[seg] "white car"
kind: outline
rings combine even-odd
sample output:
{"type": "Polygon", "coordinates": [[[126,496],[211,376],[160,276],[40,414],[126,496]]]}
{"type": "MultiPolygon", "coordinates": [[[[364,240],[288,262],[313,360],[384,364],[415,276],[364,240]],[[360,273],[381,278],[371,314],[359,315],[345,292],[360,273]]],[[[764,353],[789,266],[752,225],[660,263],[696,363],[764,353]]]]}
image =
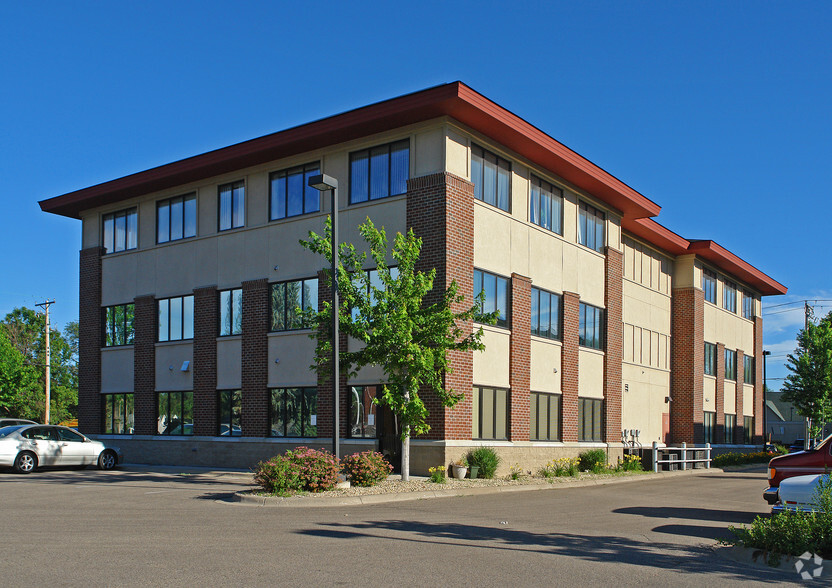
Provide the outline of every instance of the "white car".
{"type": "Polygon", "coordinates": [[[778,512],[786,510],[795,510],[810,511],[817,508],[816,499],[816,493],[823,479],[828,484],[830,474],[819,474],[815,475],[804,475],[787,478],[780,482],[778,493],[779,502],[773,507],[772,512],[778,512]]]}
{"type": "Polygon", "coordinates": [[[102,443],[88,438],[74,430],[63,426],[34,424],[11,426],[0,428],[0,467],[12,467],[19,473],[31,473],[41,466],[80,466],[96,465],[103,470],[112,469],[121,462],[121,454],[118,448],[108,447],[102,443]]]}

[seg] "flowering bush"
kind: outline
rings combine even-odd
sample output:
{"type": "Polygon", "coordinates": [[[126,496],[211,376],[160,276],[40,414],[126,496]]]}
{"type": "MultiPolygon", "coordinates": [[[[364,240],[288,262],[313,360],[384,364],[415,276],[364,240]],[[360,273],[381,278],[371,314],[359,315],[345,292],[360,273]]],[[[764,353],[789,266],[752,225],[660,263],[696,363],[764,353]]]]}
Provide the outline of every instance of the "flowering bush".
{"type": "Polygon", "coordinates": [[[606,469],[607,459],[606,451],[602,449],[593,449],[580,453],[578,457],[579,461],[579,468],[583,471],[588,471],[592,473],[601,473],[606,469]]]}
{"type": "Polygon", "coordinates": [[[428,471],[429,471],[431,481],[435,483],[444,483],[446,480],[446,469],[444,465],[442,465],[435,467],[430,467],[428,471]]]}
{"type": "Polygon", "coordinates": [[[370,451],[367,451],[344,457],[341,463],[352,484],[359,486],[372,486],[386,479],[393,468],[384,458],[381,453],[370,451]]]}
{"type": "Polygon", "coordinates": [[[541,476],[549,478],[552,477],[577,476],[579,472],[579,460],[576,458],[571,458],[566,457],[548,462],[539,472],[541,476]]]}
{"type": "Polygon", "coordinates": [[[266,491],[273,494],[284,494],[294,491],[304,490],[314,492],[319,492],[331,489],[336,485],[340,468],[339,461],[331,454],[325,451],[314,450],[306,447],[298,447],[297,449],[288,451],[283,456],[276,456],[265,462],[259,463],[255,471],[254,481],[266,491]]]}
{"type": "Polygon", "coordinates": [[[623,459],[618,465],[617,469],[624,471],[642,471],[643,467],[641,459],[638,455],[630,454],[626,454],[623,459]]]}
{"type": "Polygon", "coordinates": [[[288,459],[284,456],[276,456],[267,461],[258,463],[254,473],[254,481],[265,491],[271,494],[284,495],[288,493],[299,489],[299,480],[298,471],[288,459]]]}

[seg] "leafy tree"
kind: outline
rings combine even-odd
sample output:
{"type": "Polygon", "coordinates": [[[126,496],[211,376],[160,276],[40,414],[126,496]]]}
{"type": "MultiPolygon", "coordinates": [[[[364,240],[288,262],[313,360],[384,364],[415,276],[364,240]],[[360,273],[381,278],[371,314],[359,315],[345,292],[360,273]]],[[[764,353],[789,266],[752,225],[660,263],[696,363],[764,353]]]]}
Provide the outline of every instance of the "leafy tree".
{"type": "MultiPolygon", "coordinates": [[[[390,253],[395,263],[394,269],[387,265],[388,241],[384,228],[377,229],[369,218],[358,228],[368,247],[377,272],[377,281],[372,282],[364,267],[368,254],[358,252],[352,244],[339,244],[339,264],[336,270],[341,307],[338,311],[340,330],[364,344],[359,349],[341,353],[341,366],[349,376],[354,376],[361,367],[375,365],[381,367],[388,382],[376,402],[387,405],[397,416],[402,426],[402,480],[409,480],[410,436],[423,434],[429,430],[428,411],[418,392],[424,387],[435,394],[445,407],[453,407],[464,395],[444,387],[444,374],[452,372],[447,353],[454,350],[482,350],[482,329],[466,333],[458,324],[469,321],[479,314],[479,303],[458,313],[451,308],[465,302],[455,281],[443,292],[440,301],[430,304],[424,300],[433,288],[436,269],[425,273],[415,269],[423,243],[411,230],[405,235],[397,233],[390,253]]],[[[308,312],[307,317],[316,328],[311,336],[317,340],[315,369],[327,370],[331,356],[331,302],[324,302],[318,312],[308,312]]],[[[308,240],[300,242],[304,247],[332,261],[331,238],[331,221],[328,219],[323,237],[311,231],[308,240]]],[[[493,321],[496,317],[488,314],[484,319],[493,321]]]]}

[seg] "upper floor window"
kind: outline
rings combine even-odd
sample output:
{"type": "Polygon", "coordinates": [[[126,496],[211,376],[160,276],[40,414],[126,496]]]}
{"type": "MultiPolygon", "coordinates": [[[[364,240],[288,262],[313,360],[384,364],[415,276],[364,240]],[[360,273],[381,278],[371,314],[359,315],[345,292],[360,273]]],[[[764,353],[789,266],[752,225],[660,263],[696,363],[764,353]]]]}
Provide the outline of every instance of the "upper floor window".
{"type": "Polygon", "coordinates": [[[561,190],[533,175],[531,179],[530,202],[530,222],[562,235],[562,220],[563,194],[561,190]]]}
{"type": "Polygon", "coordinates": [[[755,299],[753,294],[747,290],[743,290],[743,300],[742,307],[743,317],[747,319],[753,319],[755,316],[755,299]]]}
{"type": "Polygon", "coordinates": [[[477,296],[480,292],[484,292],[485,298],[481,306],[481,310],[482,314],[488,314],[498,311],[497,326],[508,327],[509,315],[509,279],[490,273],[475,269],[473,278],[474,282],[474,295],[477,296]]]}
{"type": "MultiPolygon", "coordinates": [[[[377,300],[376,302],[375,290],[381,291],[384,290],[385,286],[377,269],[371,269],[369,270],[365,270],[367,275],[367,295],[372,306],[375,307],[377,300]]],[[[391,279],[396,280],[399,276],[399,270],[397,266],[388,266],[388,268],[391,279]]],[[[357,307],[353,307],[351,312],[353,320],[357,320],[359,317],[359,310],[357,307]]]]}
{"type": "Polygon", "coordinates": [[[271,284],[271,331],[282,331],[306,328],[301,311],[312,310],[318,311],[318,281],[316,278],[301,280],[271,284]]]}
{"type": "Polygon", "coordinates": [[[578,239],[578,243],[601,253],[605,245],[605,213],[589,205],[584,202],[580,202],[579,208],[578,239]]]}
{"type": "Polygon", "coordinates": [[[604,344],[603,339],[604,331],[603,326],[604,310],[587,304],[580,303],[579,310],[579,345],[582,346],[597,349],[603,349],[604,344]]]}
{"type": "Polygon", "coordinates": [[[388,197],[406,193],[409,174],[409,152],[410,142],[408,138],[396,142],[350,153],[350,203],[354,204],[388,197]]]}
{"type": "Polygon", "coordinates": [[[103,215],[103,245],[105,249],[105,253],[110,253],[133,249],[137,248],[138,231],[137,226],[137,208],[134,207],[129,209],[103,215]]]}
{"type": "Polygon", "coordinates": [[[194,305],[194,299],[193,295],[158,300],[158,342],[192,339],[194,335],[193,329],[194,305]]]}
{"type": "Polygon", "coordinates": [[[471,180],[474,184],[475,198],[505,211],[510,211],[510,181],[511,167],[508,161],[476,145],[471,146],[471,180]]]}
{"type": "Polygon", "coordinates": [[[737,356],[737,352],[734,350],[724,349],[725,369],[724,379],[728,380],[736,380],[737,356]]]}
{"type": "Polygon", "coordinates": [[[105,308],[105,322],[104,326],[105,332],[104,343],[105,347],[128,345],[134,344],[134,303],[129,303],[105,308]]]}
{"type": "Polygon", "coordinates": [[[755,357],[748,355],[744,355],[744,384],[755,384],[755,357]]]}
{"type": "Polygon", "coordinates": [[[196,236],[197,209],[195,193],[157,202],[157,243],[163,243],[196,236]]]}
{"type": "Polygon", "coordinates": [[[220,319],[220,336],[234,335],[238,335],[242,333],[242,289],[235,289],[220,292],[220,307],[219,311],[220,319]]]}
{"type": "Polygon", "coordinates": [[[560,327],[561,321],[561,296],[559,295],[535,288],[531,288],[531,334],[554,339],[560,339],[561,335],[560,327]]]}
{"type": "Polygon", "coordinates": [[[245,226],[245,186],[244,181],[240,180],[232,183],[222,185],[218,187],[219,199],[219,230],[222,231],[245,226]]]}
{"type": "Polygon", "coordinates": [[[317,162],[293,168],[272,173],[270,177],[270,221],[320,211],[320,191],[308,185],[309,178],[320,173],[320,166],[317,162]]]}
{"type": "Polygon", "coordinates": [[[716,376],[716,362],[717,346],[711,343],[705,342],[704,345],[704,375],[716,376]]]}
{"type": "Polygon", "coordinates": [[[733,313],[736,313],[737,297],[737,288],[735,283],[725,280],[723,288],[723,308],[733,313]]]}
{"type": "Polygon", "coordinates": [[[711,303],[716,304],[717,281],[717,277],[715,273],[707,269],[703,269],[702,276],[702,288],[704,292],[704,297],[706,301],[711,303]]]}

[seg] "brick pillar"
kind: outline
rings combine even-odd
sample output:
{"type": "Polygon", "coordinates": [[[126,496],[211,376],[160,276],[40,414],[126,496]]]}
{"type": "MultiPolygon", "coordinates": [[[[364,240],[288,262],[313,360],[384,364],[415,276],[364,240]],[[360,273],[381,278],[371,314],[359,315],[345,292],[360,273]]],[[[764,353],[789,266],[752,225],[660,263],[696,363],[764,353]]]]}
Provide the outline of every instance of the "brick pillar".
{"type": "Polygon", "coordinates": [[[268,345],[267,334],[268,328],[269,286],[266,278],[242,282],[243,303],[241,358],[241,384],[242,435],[249,437],[265,437],[268,433],[268,419],[269,415],[267,381],[268,363],[268,345]]]}
{"type": "Polygon", "coordinates": [[[101,303],[101,258],[105,250],[99,246],[80,250],[79,272],[80,276],[79,301],[79,350],[78,373],[78,411],[79,431],[88,434],[99,434],[102,430],[101,371],[101,351],[103,332],[103,321],[101,303]]]}
{"type": "Polygon", "coordinates": [[[151,435],[158,433],[156,418],[155,351],[155,340],[157,332],[157,315],[156,302],[153,295],[145,295],[134,298],[134,403],[135,433],[143,435],[151,435]]]}
{"type": "Polygon", "coordinates": [[[198,288],[194,290],[194,326],[193,359],[194,434],[200,436],[212,436],[218,434],[217,385],[217,347],[218,325],[218,295],[216,286],[198,288]]]}
{"type": "Polygon", "coordinates": [[[704,293],[700,288],[685,288],[673,289],[671,304],[671,396],[674,400],[671,404],[671,438],[674,443],[704,443],[703,405],[704,355],[704,293]]]}
{"type": "MultiPolygon", "coordinates": [[[[453,310],[458,312],[473,304],[473,253],[474,207],[473,183],[452,174],[443,172],[408,180],[407,211],[407,225],[423,242],[417,269],[425,272],[436,269],[433,292],[426,298],[428,303],[438,301],[447,287],[455,280],[459,293],[464,296],[464,302],[452,305],[453,310]]],[[[446,389],[451,389],[456,393],[464,393],[464,397],[453,409],[446,409],[434,394],[427,390],[421,390],[420,395],[429,413],[428,422],[432,428],[422,439],[472,439],[473,352],[449,352],[449,370],[444,377],[446,389]]],[[[457,324],[465,334],[472,331],[474,324],[457,324]]]]}
{"type": "Polygon", "coordinates": [[[605,285],[606,345],[604,361],[604,417],[605,439],[607,443],[620,442],[621,436],[623,342],[623,253],[608,246],[606,250],[605,265],[605,285]]]}
{"type": "Polygon", "coordinates": [[[530,326],[531,300],[530,296],[531,280],[527,277],[512,272],[511,281],[511,296],[510,375],[510,396],[509,441],[529,441],[530,437],[530,353],[531,341],[530,326]]]}
{"type": "Polygon", "coordinates": [[[755,372],[754,389],[754,408],[753,412],[754,424],[753,443],[758,444],[764,443],[765,433],[763,429],[764,411],[764,392],[763,363],[765,360],[763,356],[763,324],[762,317],[754,317],[754,353],[755,363],[754,368],[755,372]]]}
{"type": "Polygon", "coordinates": [[[743,412],[744,392],[744,352],[741,350],[737,350],[736,381],[735,408],[735,429],[733,442],[737,444],[744,444],[744,416],[743,412]]]}
{"type": "Polygon", "coordinates": [[[714,431],[714,437],[715,443],[730,443],[730,440],[725,438],[724,423],[725,425],[724,394],[725,370],[725,345],[722,343],[717,343],[716,373],[715,394],[715,411],[716,411],[714,431]]]}
{"type": "Polygon", "coordinates": [[[578,418],[579,366],[579,320],[580,300],[579,295],[571,292],[563,292],[563,325],[561,371],[562,411],[562,441],[567,442],[577,442],[579,433],[578,418]]]}
{"type": "MultiPolygon", "coordinates": [[[[317,432],[318,438],[332,438],[333,426],[332,385],[332,375],[319,370],[317,384],[318,393],[317,402],[318,419],[317,432]]],[[[343,369],[339,373],[339,421],[340,439],[349,437],[348,425],[349,421],[349,403],[351,399],[347,385],[347,375],[343,369]]],[[[318,274],[318,309],[324,308],[324,303],[331,303],[331,279],[328,272],[321,270],[318,274]]],[[[347,338],[343,331],[339,331],[339,352],[343,354],[347,351],[347,338]]],[[[331,337],[331,328],[327,327],[325,331],[326,336],[331,337]]],[[[327,369],[331,369],[332,362],[330,357],[326,364],[327,369]]]]}

